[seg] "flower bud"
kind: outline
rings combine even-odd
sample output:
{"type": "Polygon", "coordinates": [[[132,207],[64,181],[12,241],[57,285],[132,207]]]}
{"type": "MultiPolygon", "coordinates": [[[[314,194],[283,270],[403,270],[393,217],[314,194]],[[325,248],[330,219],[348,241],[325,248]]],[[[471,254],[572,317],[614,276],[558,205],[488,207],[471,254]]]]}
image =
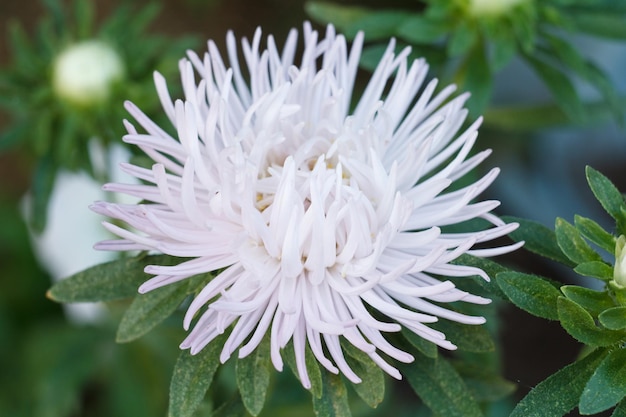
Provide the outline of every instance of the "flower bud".
{"type": "Polygon", "coordinates": [[[623,249],[626,245],[626,236],[622,235],[616,240],[615,251],[615,264],[614,268],[613,281],[617,286],[622,288],[626,288],[626,250],[623,249]]]}
{"type": "Polygon", "coordinates": [[[469,9],[470,13],[474,16],[491,16],[500,15],[506,12],[524,0],[470,0],[469,5],[469,9]]]}
{"type": "Polygon", "coordinates": [[[89,106],[101,103],[109,97],[112,85],[123,78],[124,70],[123,63],[117,52],[110,46],[102,41],[94,40],[88,40],[72,45],[59,54],[54,62],[53,75],[53,87],[56,94],[60,97],[76,105],[89,106]]]}

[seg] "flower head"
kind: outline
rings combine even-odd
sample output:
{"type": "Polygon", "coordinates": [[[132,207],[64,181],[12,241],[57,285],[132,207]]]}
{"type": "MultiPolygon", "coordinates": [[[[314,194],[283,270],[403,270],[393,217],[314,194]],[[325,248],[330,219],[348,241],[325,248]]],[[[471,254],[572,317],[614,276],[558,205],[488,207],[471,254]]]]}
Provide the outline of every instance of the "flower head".
{"type": "Polygon", "coordinates": [[[202,273],[224,269],[197,294],[187,311],[183,327],[193,328],[181,346],[195,354],[231,325],[232,329],[220,356],[224,362],[237,350],[240,358],[251,353],[269,332],[272,362],[278,371],[283,367],[280,350],[292,340],[298,372],[304,386],[310,386],[304,360],[307,343],[318,362],[331,372],[341,372],[353,382],[361,381],[346,363],[340,343],[342,338],[364,352],[387,373],[399,379],[401,374],[383,359],[381,352],[399,361],[410,362],[414,357],[387,342],[385,332],[397,332],[403,327],[444,348],[455,348],[442,333],[427,326],[441,318],[469,324],[483,324],[484,318],[465,315],[440,306],[449,302],[489,303],[487,299],[458,290],[453,283],[435,276],[458,277],[487,274],[476,268],[450,263],[464,253],[488,257],[512,250],[517,246],[473,249],[476,244],[498,238],[517,228],[517,224],[505,224],[489,212],[500,203],[496,201],[472,202],[498,175],[496,168],[474,183],[448,192],[452,184],[483,161],[490,151],[469,156],[481,120],[459,133],[468,112],[463,107],[467,93],[451,99],[454,87],[448,86],[435,95],[436,80],[428,82],[420,93],[428,68],[423,60],[408,62],[408,48],[396,55],[392,41],[353,110],[350,106],[363,39],[360,33],[349,48],[345,39],[329,25],[323,38],[305,23],[303,57],[296,63],[297,30],[291,31],[281,52],[270,35],[266,50],[261,50],[261,33],[258,29],[251,42],[242,40],[243,67],[232,32],[227,36],[227,64],[212,41],[208,43],[208,53],[202,58],[190,52],[180,66],[185,99],[172,102],[162,76],[155,74],[156,89],[176,132],[173,137],[150,120],[135,106],[127,102],[127,109],[146,133],[140,133],[127,121],[125,141],[138,146],[155,161],[151,170],[124,163],[121,169],[144,181],[144,185],[107,184],[106,190],[133,195],[146,202],[135,206],[96,202],[93,210],[126,223],[133,231],[105,222],[105,226],[122,239],[102,242],[96,247],[108,250],[150,250],[193,259],[174,266],[148,266],[145,272],[155,275],[138,289],[142,293],[202,273]],[[493,224],[489,229],[465,233],[446,233],[441,228],[478,217],[493,224]]]}
{"type": "Polygon", "coordinates": [[[107,99],[110,95],[113,84],[121,80],[124,74],[124,67],[121,57],[109,44],[96,40],[89,40],[72,45],[59,54],[54,63],[53,76],[53,83],[54,89],[58,96],[76,105],[85,106],[95,105],[107,99]]]}

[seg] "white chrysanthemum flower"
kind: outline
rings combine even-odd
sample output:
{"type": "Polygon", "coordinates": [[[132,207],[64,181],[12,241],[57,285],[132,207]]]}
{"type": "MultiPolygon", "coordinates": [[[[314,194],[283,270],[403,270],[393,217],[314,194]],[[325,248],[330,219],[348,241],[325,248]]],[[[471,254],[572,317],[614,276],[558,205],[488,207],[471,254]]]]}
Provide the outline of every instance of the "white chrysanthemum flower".
{"type": "Polygon", "coordinates": [[[213,42],[208,43],[208,53],[202,59],[191,52],[180,64],[185,99],[172,102],[162,76],[155,74],[156,86],[164,108],[177,133],[174,139],[129,102],[126,108],[147,133],[140,133],[127,121],[125,141],[138,146],[156,162],[150,170],[125,163],[123,170],[144,181],[145,185],[107,184],[106,190],[140,197],[146,204],[132,205],[96,203],[93,210],[126,223],[133,231],[105,222],[106,228],[122,239],[99,243],[99,250],[150,250],[192,259],[175,266],[147,266],[146,273],[157,275],[140,286],[141,293],[206,272],[224,269],[192,300],[183,323],[187,330],[200,315],[181,347],[197,353],[232,324],[233,329],[223,347],[220,361],[224,362],[238,349],[239,358],[250,354],[269,332],[272,362],[278,371],[283,367],[280,350],[292,340],[298,372],[304,387],[311,387],[304,360],[307,343],[320,365],[357,383],[361,379],[348,367],[340,343],[341,337],[358,348],[394,378],[401,374],[381,357],[381,352],[401,362],[412,362],[413,356],[389,344],[383,334],[405,328],[446,349],[455,349],[442,333],[425,325],[441,318],[469,324],[483,324],[483,317],[471,317],[440,306],[455,301],[483,304],[489,300],[456,289],[454,284],[434,276],[458,277],[487,274],[476,268],[450,264],[463,253],[489,257],[513,250],[518,245],[474,250],[474,245],[506,235],[517,227],[490,214],[499,201],[472,202],[498,175],[496,168],[471,185],[450,192],[446,189],[487,157],[489,150],[468,157],[480,120],[458,135],[468,112],[463,108],[467,93],[451,100],[452,85],[433,97],[437,82],[432,81],[419,93],[428,69],[423,59],[407,63],[408,49],[395,56],[392,41],[353,111],[349,110],[364,36],[358,34],[349,50],[345,39],[329,26],[323,39],[305,23],[303,56],[296,65],[297,31],[292,30],[281,53],[270,35],[266,50],[260,50],[261,33],[258,29],[251,43],[244,39],[242,43],[247,74],[240,64],[234,34],[227,35],[228,65],[213,42]],[[443,233],[441,227],[481,217],[494,225],[487,230],[469,233],[443,233]],[[375,318],[371,311],[391,319],[387,323],[375,318]]]}

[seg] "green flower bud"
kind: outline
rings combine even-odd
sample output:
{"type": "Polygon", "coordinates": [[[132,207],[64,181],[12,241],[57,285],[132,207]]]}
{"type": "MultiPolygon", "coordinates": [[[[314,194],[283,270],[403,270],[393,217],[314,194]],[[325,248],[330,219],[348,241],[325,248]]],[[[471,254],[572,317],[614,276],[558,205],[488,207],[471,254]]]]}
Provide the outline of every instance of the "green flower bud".
{"type": "Polygon", "coordinates": [[[500,15],[506,13],[507,11],[525,0],[469,0],[469,10],[471,15],[478,16],[491,16],[500,15]]]}
{"type": "Polygon", "coordinates": [[[615,251],[615,264],[614,268],[613,281],[618,287],[622,288],[626,288],[626,250],[623,249],[626,245],[626,236],[622,235],[616,240],[615,251]]]}

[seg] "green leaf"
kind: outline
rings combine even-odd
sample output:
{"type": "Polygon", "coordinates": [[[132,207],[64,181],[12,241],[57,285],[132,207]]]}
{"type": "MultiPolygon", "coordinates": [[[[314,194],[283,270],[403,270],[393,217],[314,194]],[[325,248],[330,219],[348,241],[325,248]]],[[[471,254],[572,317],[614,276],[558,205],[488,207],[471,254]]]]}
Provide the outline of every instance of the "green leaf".
{"type": "Polygon", "coordinates": [[[509,216],[503,216],[502,218],[506,223],[516,222],[520,224],[519,228],[508,235],[516,242],[525,241],[524,249],[542,256],[556,261],[568,266],[572,266],[576,265],[570,259],[565,256],[558,245],[554,231],[539,223],[531,220],[509,216]]]}
{"type": "Polygon", "coordinates": [[[552,284],[542,277],[518,272],[511,271],[499,273],[496,277],[497,282],[502,290],[513,303],[520,308],[536,316],[556,321],[559,317],[557,311],[557,300],[561,293],[552,284]]]}
{"type": "Polygon", "coordinates": [[[547,53],[552,56],[558,57],[562,62],[564,66],[590,84],[599,92],[610,105],[616,120],[623,122],[623,110],[619,104],[619,97],[613,84],[603,70],[584,58],[573,44],[556,36],[544,34],[544,37],[548,40],[550,47],[547,53]]]}
{"type": "Polygon", "coordinates": [[[48,291],[47,296],[54,301],[66,303],[79,302],[91,302],[106,301],[127,298],[137,295],[137,288],[150,276],[144,273],[144,268],[148,265],[166,265],[176,258],[165,255],[155,255],[151,256],[141,256],[117,260],[94,266],[58,282],[48,291]]]}
{"type": "Polygon", "coordinates": [[[335,26],[343,31],[351,27],[356,20],[365,17],[370,13],[368,9],[362,7],[350,6],[344,6],[331,3],[321,2],[317,2],[307,2],[305,5],[305,9],[308,15],[312,17],[315,20],[322,23],[333,23],[335,26]]]}
{"type": "Polygon", "coordinates": [[[592,13],[587,12],[583,13],[573,13],[567,17],[576,29],[582,32],[601,37],[612,39],[621,40],[626,39],[626,27],[624,23],[625,18],[623,14],[618,14],[598,12],[592,13]]]}
{"type": "Polygon", "coordinates": [[[340,376],[332,374],[325,369],[321,372],[323,392],[320,398],[313,397],[313,406],[316,417],[348,417],[352,415],[349,407],[347,390],[340,376]]]}
{"type": "Polygon", "coordinates": [[[561,286],[561,290],[566,297],[572,301],[586,309],[591,314],[596,317],[603,311],[615,306],[613,299],[610,296],[607,291],[596,291],[588,288],[572,285],[561,286]]]}
{"type": "Polygon", "coordinates": [[[514,383],[506,380],[483,364],[479,364],[468,361],[458,362],[454,361],[453,365],[464,381],[471,394],[476,400],[481,401],[494,402],[505,397],[514,392],[516,387],[514,383]]]}
{"type": "MultiPolygon", "coordinates": [[[[322,371],[316,358],[307,343],[305,350],[305,364],[307,373],[311,383],[311,388],[310,390],[313,397],[319,399],[323,394],[322,375],[322,371]]],[[[289,342],[283,350],[284,353],[283,358],[292,370],[295,376],[300,379],[295,359],[295,355],[292,342],[289,342]]]]}
{"type": "Polygon", "coordinates": [[[212,341],[204,348],[195,355],[191,355],[187,349],[181,352],[175,365],[170,386],[170,398],[168,417],[191,417],[202,401],[211,384],[214,375],[219,366],[220,362],[219,356],[227,335],[223,334],[212,341]]]}
{"type": "Polygon", "coordinates": [[[537,17],[535,4],[531,3],[527,3],[516,7],[514,17],[509,20],[510,25],[513,27],[513,31],[518,42],[525,53],[531,53],[534,48],[538,31],[537,28],[537,17]]]}
{"type": "Polygon", "coordinates": [[[493,85],[493,79],[487,58],[484,45],[480,41],[470,53],[459,71],[459,76],[462,81],[463,89],[471,93],[471,97],[467,104],[468,110],[475,116],[481,114],[488,103],[490,98],[493,85]]]}
{"type": "Polygon", "coordinates": [[[435,344],[423,338],[411,331],[403,327],[401,331],[402,336],[414,347],[418,349],[418,351],[427,357],[432,358],[436,358],[438,353],[438,349],[435,344]]]}
{"type": "Polygon", "coordinates": [[[403,23],[397,28],[397,36],[412,44],[431,43],[437,41],[447,34],[449,30],[448,24],[443,21],[430,19],[428,17],[421,15],[413,14],[405,19],[403,23]]]}
{"type": "Polygon", "coordinates": [[[611,417],[626,417],[626,400],[621,400],[618,404],[611,415],[611,417]]]}
{"type": "Polygon", "coordinates": [[[447,44],[447,51],[449,56],[453,57],[465,54],[473,47],[478,40],[478,35],[477,28],[472,24],[470,20],[462,20],[453,30],[447,44]]]}
{"type": "Polygon", "coordinates": [[[626,306],[621,306],[608,309],[599,314],[598,318],[601,324],[608,329],[615,330],[620,330],[626,328],[626,306]]]}
{"type": "Polygon", "coordinates": [[[626,396],[626,378],[623,377],[626,373],[626,349],[618,349],[611,352],[599,365],[587,383],[582,394],[579,407],[581,414],[595,414],[608,409],[614,406],[626,396]]]}
{"type": "Polygon", "coordinates": [[[581,306],[565,297],[559,297],[557,304],[558,308],[559,319],[564,329],[573,337],[583,343],[592,346],[609,346],[620,342],[626,335],[624,332],[604,329],[597,327],[591,315],[581,306]]]}
{"type": "Polygon", "coordinates": [[[31,226],[36,233],[40,233],[44,231],[47,223],[47,216],[49,200],[54,186],[58,168],[52,156],[48,154],[40,158],[35,170],[32,187],[32,201],[30,217],[31,226]]]}
{"type": "Polygon", "coordinates": [[[496,72],[500,70],[513,59],[517,51],[517,45],[514,33],[512,31],[512,24],[509,22],[505,22],[489,20],[485,20],[483,24],[487,34],[488,40],[491,45],[491,50],[492,52],[490,57],[491,67],[494,72],[496,72]]]}
{"type": "Polygon", "coordinates": [[[577,264],[594,261],[602,261],[600,255],[593,250],[582,237],[577,229],[562,218],[557,218],[555,224],[555,232],[558,245],[566,256],[571,260],[577,264]]]}
{"type": "Polygon", "coordinates": [[[550,376],[540,383],[519,402],[509,417],[562,417],[577,406],[585,385],[598,365],[607,353],[604,349],[597,349],[582,359],[567,366],[550,376]]]}
{"type": "Polygon", "coordinates": [[[533,56],[526,56],[527,61],[551,91],[559,105],[571,120],[578,121],[585,120],[585,114],[582,103],[572,83],[567,76],[567,75],[555,67],[533,56]]]}
{"type": "Polygon", "coordinates": [[[475,280],[480,286],[488,291],[492,295],[504,299],[508,299],[508,298],[498,285],[498,281],[493,279],[500,272],[508,271],[507,268],[493,261],[484,258],[480,258],[465,254],[464,254],[451,262],[451,264],[468,266],[478,268],[484,271],[488,276],[492,278],[492,282],[487,282],[481,277],[477,275],[475,276],[475,280]]]}
{"type": "Polygon", "coordinates": [[[347,355],[346,358],[347,363],[362,380],[360,384],[353,384],[352,386],[361,399],[371,407],[375,408],[383,401],[385,393],[385,378],[382,370],[367,354],[353,346],[351,343],[342,343],[342,348],[347,355]]]}
{"type": "Polygon", "coordinates": [[[224,403],[218,408],[209,414],[212,417],[243,417],[247,416],[246,409],[240,397],[236,395],[236,397],[224,403]]]}
{"type": "Polygon", "coordinates": [[[447,338],[461,350],[471,352],[489,352],[494,350],[495,346],[494,342],[486,327],[479,325],[469,325],[443,319],[429,326],[446,334],[447,338]]]}
{"type": "Polygon", "coordinates": [[[80,0],[75,2],[75,21],[77,24],[77,35],[79,39],[86,39],[93,35],[94,14],[94,10],[93,3],[87,0],[80,0]]]}
{"type": "Polygon", "coordinates": [[[603,262],[594,261],[592,262],[587,262],[579,264],[578,266],[574,268],[575,272],[583,276],[592,277],[607,281],[611,280],[613,277],[613,267],[603,262]]]}
{"type": "Polygon", "coordinates": [[[611,254],[614,254],[616,239],[613,235],[604,230],[599,224],[592,220],[575,214],[575,220],[574,224],[581,234],[586,238],[611,254]]]}
{"type": "Polygon", "coordinates": [[[117,331],[116,340],[119,343],[126,343],[134,340],[142,336],[171,315],[178,307],[188,295],[189,280],[184,280],[159,288],[153,290],[145,294],[139,294],[133,301],[124,314],[117,331]]]}
{"type": "MultiPolygon", "coordinates": [[[[624,199],[622,195],[612,182],[606,177],[598,171],[587,165],[586,170],[586,175],[590,188],[597,199],[608,214],[618,221],[618,226],[626,224],[626,217],[624,214],[624,199]]],[[[624,233],[623,227],[619,229],[624,233]]]]}
{"type": "Polygon", "coordinates": [[[355,19],[345,34],[348,37],[354,37],[358,31],[364,31],[365,39],[369,42],[376,40],[382,40],[387,41],[394,36],[398,28],[408,17],[407,11],[397,10],[371,10],[366,14],[355,19]]]}
{"type": "Polygon", "coordinates": [[[423,402],[437,415],[449,417],[482,417],[483,415],[478,405],[470,393],[465,384],[457,372],[442,355],[435,359],[428,358],[418,354],[415,358],[415,362],[411,364],[399,364],[401,372],[406,378],[411,386],[423,402]]]}
{"type": "Polygon", "coordinates": [[[270,369],[269,365],[270,347],[269,337],[265,337],[259,345],[254,351],[244,358],[238,359],[236,365],[236,379],[242,401],[249,413],[256,417],[260,413],[264,405],[266,394],[270,380],[270,369]]]}

